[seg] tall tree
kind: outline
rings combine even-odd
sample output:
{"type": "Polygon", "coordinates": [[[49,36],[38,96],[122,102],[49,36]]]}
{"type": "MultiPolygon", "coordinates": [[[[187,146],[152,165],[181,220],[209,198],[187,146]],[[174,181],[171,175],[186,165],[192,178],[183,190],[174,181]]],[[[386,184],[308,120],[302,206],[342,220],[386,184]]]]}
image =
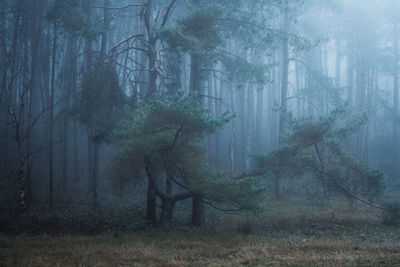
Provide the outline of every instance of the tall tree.
{"type": "Polygon", "coordinates": [[[53,199],[54,175],[54,136],[54,110],[55,88],[55,80],[56,64],[57,42],[57,23],[55,20],[53,23],[53,46],[52,50],[51,73],[51,90],[50,95],[51,93],[50,99],[51,97],[50,104],[50,117],[49,132],[50,130],[49,139],[49,206],[52,210],[54,202],[53,199]]]}
{"type": "MultiPolygon", "coordinates": [[[[288,79],[289,75],[289,40],[288,36],[284,36],[282,40],[282,58],[281,62],[282,66],[282,72],[281,93],[280,97],[281,101],[280,105],[283,112],[282,112],[280,116],[279,127],[279,144],[282,144],[282,142],[285,131],[286,124],[285,119],[285,114],[284,114],[287,110],[288,87],[289,83],[288,79]]],[[[282,31],[288,34],[290,25],[289,6],[289,0],[282,0],[283,2],[282,8],[283,10],[282,27],[282,31]]],[[[277,199],[281,198],[281,192],[280,177],[276,176],[275,179],[275,195],[277,199]]]]}

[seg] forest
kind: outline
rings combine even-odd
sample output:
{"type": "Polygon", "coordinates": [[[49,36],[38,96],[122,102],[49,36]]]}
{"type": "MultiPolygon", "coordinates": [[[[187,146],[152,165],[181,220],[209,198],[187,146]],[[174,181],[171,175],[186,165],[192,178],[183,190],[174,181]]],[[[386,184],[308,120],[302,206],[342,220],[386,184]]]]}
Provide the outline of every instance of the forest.
{"type": "Polygon", "coordinates": [[[400,264],[400,123],[399,91],[400,65],[400,2],[395,0],[22,0],[0,0],[0,266],[264,266],[268,265],[323,266],[394,266],[400,264]]]}

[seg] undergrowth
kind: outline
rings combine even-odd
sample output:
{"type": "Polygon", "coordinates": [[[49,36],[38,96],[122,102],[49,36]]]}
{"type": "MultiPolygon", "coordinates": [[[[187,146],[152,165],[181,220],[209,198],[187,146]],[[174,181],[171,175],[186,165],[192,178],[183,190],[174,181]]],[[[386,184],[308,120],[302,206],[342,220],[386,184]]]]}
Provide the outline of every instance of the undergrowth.
{"type": "Polygon", "coordinates": [[[0,216],[0,232],[7,234],[20,234],[24,233],[33,234],[42,234],[46,233],[51,234],[97,234],[105,232],[133,232],[145,229],[146,222],[137,207],[104,208],[98,209],[91,209],[88,207],[76,207],[78,208],[60,209],[51,211],[35,211],[23,213],[11,212],[3,212],[0,216]]]}

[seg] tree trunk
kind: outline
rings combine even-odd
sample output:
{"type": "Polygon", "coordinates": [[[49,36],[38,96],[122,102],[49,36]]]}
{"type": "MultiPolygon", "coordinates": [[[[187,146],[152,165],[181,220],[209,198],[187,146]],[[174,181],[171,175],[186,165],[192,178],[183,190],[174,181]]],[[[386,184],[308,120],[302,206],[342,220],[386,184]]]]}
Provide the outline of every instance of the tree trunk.
{"type": "Polygon", "coordinates": [[[99,204],[98,201],[98,172],[99,152],[99,147],[100,145],[96,142],[94,142],[93,145],[93,169],[92,186],[91,184],[92,190],[92,204],[93,208],[97,208],[99,204]]]}
{"type": "Polygon", "coordinates": [[[39,106],[41,102],[39,96],[38,98],[40,88],[38,66],[39,68],[38,59],[38,49],[42,35],[42,24],[43,20],[42,13],[42,9],[41,12],[34,19],[36,23],[31,22],[31,30],[34,34],[31,41],[33,44],[31,52],[32,59],[31,62],[31,74],[28,85],[27,84],[29,93],[28,92],[27,102],[28,108],[27,113],[26,136],[26,155],[27,159],[26,164],[26,177],[25,181],[26,185],[26,203],[28,210],[32,200],[32,181],[33,159],[33,154],[31,150],[32,146],[32,139],[34,134],[35,126],[36,122],[35,121],[34,115],[37,116],[40,112],[39,106]]]}
{"type": "MultiPolygon", "coordinates": [[[[289,63],[289,41],[288,36],[285,36],[283,40],[282,55],[282,73],[281,96],[281,106],[282,112],[280,116],[279,129],[279,144],[283,144],[283,137],[285,133],[286,123],[285,118],[285,114],[284,114],[287,110],[288,85],[289,63]]],[[[283,31],[288,33],[290,24],[288,0],[284,0],[284,4],[283,31]]],[[[281,198],[281,180],[280,182],[281,177],[276,176],[274,181],[275,195],[276,198],[279,199],[281,198]]]]}
{"type": "MultiPolygon", "coordinates": [[[[0,113],[1,119],[5,122],[5,126],[2,129],[2,134],[3,140],[2,147],[3,147],[2,160],[1,158],[2,163],[0,167],[4,173],[8,171],[8,160],[9,162],[8,153],[8,141],[9,127],[7,126],[9,123],[9,114],[5,108],[3,112],[0,113]]],[[[0,62],[5,62],[7,56],[9,52],[7,50],[7,44],[6,23],[6,16],[2,15],[0,18],[0,32],[5,33],[0,36],[0,62]]],[[[10,68],[9,64],[5,65],[1,64],[0,67],[0,71],[1,75],[0,80],[0,107],[6,107],[7,103],[7,99],[5,99],[5,93],[8,82],[7,75],[8,77],[8,69],[10,68]]],[[[7,1],[0,1],[0,8],[5,11],[7,7],[7,1]]]]}
{"type": "Polygon", "coordinates": [[[156,54],[155,53],[156,39],[152,38],[151,37],[149,42],[151,47],[152,47],[154,51],[149,51],[149,53],[148,62],[150,71],[149,74],[149,87],[148,92],[147,91],[145,96],[150,97],[154,96],[157,91],[157,80],[158,74],[156,70],[155,70],[157,62],[156,54]]]}
{"type": "MultiPolygon", "coordinates": [[[[203,86],[202,71],[202,65],[203,67],[201,56],[195,54],[191,56],[190,82],[190,91],[198,93],[198,101],[202,100],[201,96],[203,95],[203,90],[204,90],[203,86]]],[[[204,222],[205,211],[204,204],[202,200],[202,196],[199,194],[193,196],[192,213],[192,224],[195,226],[201,226],[204,222]]]]}
{"type": "Polygon", "coordinates": [[[156,194],[155,189],[149,181],[147,191],[147,215],[146,215],[148,222],[152,224],[152,225],[156,225],[157,224],[156,205],[156,194]]]}
{"type": "Polygon", "coordinates": [[[171,195],[172,193],[173,186],[171,177],[168,176],[166,179],[166,193],[167,195],[171,195]]]}
{"type": "Polygon", "coordinates": [[[106,57],[107,46],[108,38],[108,33],[110,25],[110,16],[109,14],[110,0],[104,0],[103,19],[103,28],[101,42],[101,46],[100,57],[103,62],[103,64],[106,57]]]}
{"type": "Polygon", "coordinates": [[[246,121],[250,118],[246,118],[246,90],[248,86],[246,85],[237,90],[236,99],[238,116],[237,121],[237,126],[235,139],[236,141],[236,151],[239,153],[235,153],[236,161],[235,168],[237,173],[242,173],[246,172],[246,162],[247,158],[246,143],[246,121]]]}
{"type": "Polygon", "coordinates": [[[58,23],[54,22],[53,27],[53,49],[52,53],[51,76],[51,81],[50,104],[50,110],[49,143],[49,207],[51,211],[53,208],[53,189],[54,179],[53,160],[54,156],[53,153],[54,149],[53,144],[54,144],[53,139],[53,134],[54,108],[55,86],[55,79],[56,63],[57,41],[57,24],[58,23]]]}
{"type": "Polygon", "coordinates": [[[253,85],[249,85],[247,89],[247,113],[246,130],[245,151],[246,149],[245,167],[244,171],[247,172],[248,165],[249,159],[249,155],[251,155],[255,154],[254,144],[255,138],[255,121],[254,100],[254,94],[255,86],[253,85]]]}
{"type": "Polygon", "coordinates": [[[92,141],[89,133],[87,133],[87,154],[88,176],[87,180],[88,184],[88,199],[87,197],[88,203],[92,198],[92,188],[93,170],[93,143],[92,141]]]}
{"type": "MultiPolygon", "coordinates": [[[[63,69],[64,69],[63,74],[63,90],[62,94],[63,98],[62,105],[62,109],[65,110],[69,108],[70,102],[71,96],[70,98],[71,92],[71,77],[72,69],[73,45],[73,38],[71,35],[68,39],[66,46],[66,51],[64,56],[63,69]]],[[[69,133],[68,126],[68,122],[67,118],[64,118],[63,121],[62,134],[61,132],[62,144],[61,154],[62,162],[62,168],[61,172],[62,188],[65,189],[67,185],[68,153],[68,137],[69,133]]]]}
{"type": "Polygon", "coordinates": [[[264,90],[263,88],[259,88],[256,93],[256,106],[257,104],[256,111],[256,116],[255,120],[256,120],[255,130],[255,134],[256,146],[255,153],[256,153],[260,154],[264,152],[263,149],[263,142],[262,138],[263,126],[263,121],[264,101],[264,90]]]}
{"type": "MultiPolygon", "coordinates": [[[[216,167],[219,167],[220,157],[220,148],[219,150],[220,144],[220,131],[217,130],[214,135],[215,151],[215,157],[216,167]]],[[[221,85],[218,91],[218,81],[217,77],[216,72],[213,72],[212,75],[213,77],[214,93],[215,98],[221,98],[222,100],[222,96],[221,94],[222,90],[221,85]]],[[[221,112],[220,109],[220,105],[219,100],[215,100],[214,102],[214,106],[215,116],[219,116],[221,112]]]]}
{"type": "Polygon", "coordinates": [[[202,72],[202,66],[203,68],[202,60],[200,55],[195,54],[191,56],[190,75],[190,91],[198,93],[199,101],[203,99],[202,95],[204,94],[204,82],[202,72]]]}
{"type": "MultiPolygon", "coordinates": [[[[78,65],[79,49],[77,45],[77,41],[75,35],[72,38],[72,44],[71,73],[71,77],[73,96],[73,102],[75,106],[79,105],[78,88],[78,65]]],[[[73,182],[80,182],[80,176],[79,171],[80,167],[79,138],[79,130],[78,121],[74,120],[73,123],[73,182]]],[[[67,181],[65,181],[64,188],[67,189],[67,181]]]]}
{"type": "Polygon", "coordinates": [[[170,223],[172,219],[173,211],[175,203],[175,200],[171,198],[167,197],[162,200],[162,204],[160,216],[160,223],[161,227],[167,227],[169,223],[170,223]]]}
{"type": "MultiPolygon", "coordinates": [[[[399,66],[398,68],[399,61],[398,44],[397,33],[397,28],[396,26],[394,27],[393,50],[395,63],[395,67],[393,73],[393,111],[397,116],[399,113],[399,66]]],[[[399,163],[398,160],[399,156],[398,149],[399,144],[398,137],[398,123],[395,119],[393,122],[393,145],[394,153],[392,167],[393,165],[394,172],[393,177],[398,177],[399,171],[399,166],[398,168],[399,163]]]]}
{"type": "MultiPolygon", "coordinates": [[[[214,107],[213,102],[214,100],[212,99],[213,95],[213,81],[212,72],[211,72],[206,76],[208,76],[207,83],[207,107],[209,111],[209,116],[214,117],[215,115],[215,110],[213,110],[214,107]]],[[[217,165],[216,164],[215,160],[216,156],[213,152],[214,152],[213,147],[216,144],[213,144],[214,138],[214,136],[208,133],[207,138],[207,145],[208,163],[209,167],[215,168],[213,167],[217,165]]],[[[217,95],[213,96],[216,97],[216,96],[217,95]]]]}
{"type": "Polygon", "coordinates": [[[205,222],[205,208],[202,195],[198,194],[193,196],[192,209],[192,225],[196,226],[197,227],[201,227],[205,222]]]}
{"type": "Polygon", "coordinates": [[[347,46],[347,96],[350,108],[353,108],[354,106],[353,94],[354,66],[354,62],[352,45],[350,40],[349,39],[347,46]]]}
{"type": "Polygon", "coordinates": [[[340,40],[336,40],[336,61],[335,68],[336,66],[335,75],[335,85],[336,87],[340,87],[341,69],[341,42],[340,40]]]}

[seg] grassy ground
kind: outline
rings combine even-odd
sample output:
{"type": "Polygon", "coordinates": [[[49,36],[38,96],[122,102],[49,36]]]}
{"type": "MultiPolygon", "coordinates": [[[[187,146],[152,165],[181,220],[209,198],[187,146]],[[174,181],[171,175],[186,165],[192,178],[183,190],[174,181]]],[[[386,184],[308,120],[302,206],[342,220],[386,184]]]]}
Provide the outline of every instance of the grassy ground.
{"type": "Polygon", "coordinates": [[[358,239],[348,240],[341,238],[302,238],[294,236],[283,238],[270,238],[258,235],[228,235],[193,234],[173,233],[145,233],[147,234],[123,235],[117,239],[112,235],[105,235],[89,237],[51,237],[47,236],[33,237],[2,238],[1,244],[0,265],[5,266],[144,266],[162,265],[167,266],[194,266],[215,265],[229,266],[286,265],[321,265],[325,266],[350,265],[384,265],[391,266],[400,265],[400,246],[390,240],[378,243],[358,239]]]}
{"type": "Polygon", "coordinates": [[[243,218],[213,215],[205,228],[196,230],[183,226],[169,231],[151,230],[139,233],[104,234],[96,236],[21,236],[13,237],[0,235],[0,266],[206,266],[250,266],[289,265],[308,266],[312,265],[325,266],[400,266],[400,229],[381,225],[381,212],[365,207],[352,208],[337,202],[329,208],[316,208],[296,200],[276,203],[271,203],[263,215],[250,220],[251,234],[241,234],[238,230],[243,223],[243,218]]]}

